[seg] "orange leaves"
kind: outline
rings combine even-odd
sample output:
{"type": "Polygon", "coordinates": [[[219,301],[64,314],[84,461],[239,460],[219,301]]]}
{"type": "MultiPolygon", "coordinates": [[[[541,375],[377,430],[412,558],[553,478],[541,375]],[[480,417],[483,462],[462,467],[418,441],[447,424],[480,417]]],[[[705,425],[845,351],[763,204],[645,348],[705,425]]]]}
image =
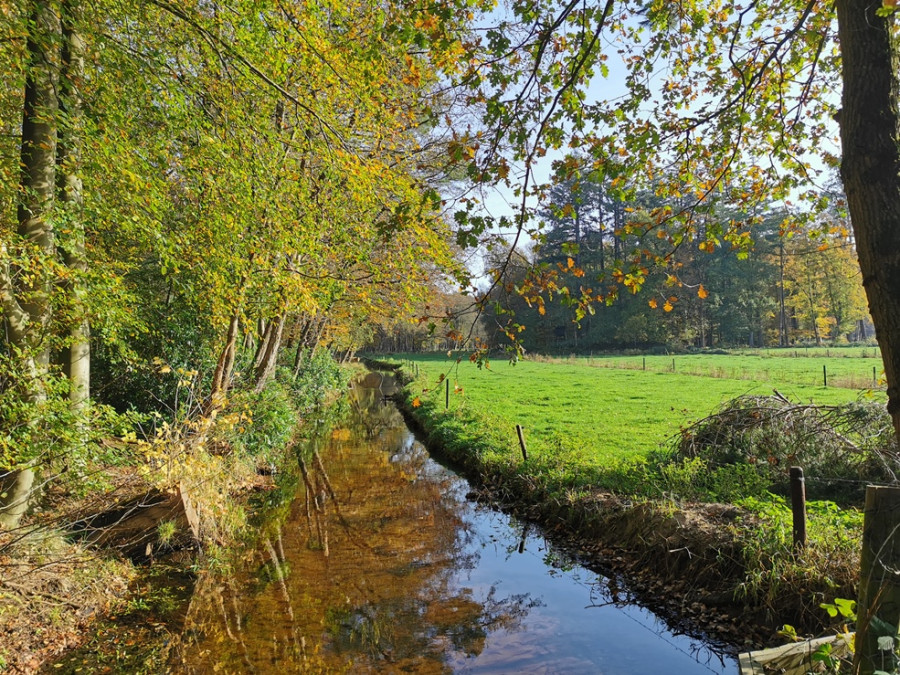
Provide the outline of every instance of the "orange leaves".
{"type": "Polygon", "coordinates": [[[415,27],[427,31],[434,30],[438,25],[438,20],[436,16],[431,14],[427,14],[416,19],[414,23],[415,27]]]}
{"type": "Polygon", "coordinates": [[[663,307],[664,311],[668,313],[669,312],[671,312],[674,308],[674,307],[671,302],[667,300],[663,307]]]}
{"type": "Polygon", "coordinates": [[[653,309],[657,309],[658,305],[658,303],[656,299],[655,298],[651,298],[648,302],[649,307],[653,309]]]}
{"type": "Polygon", "coordinates": [[[415,397],[412,401],[411,404],[413,408],[417,408],[421,406],[422,405],[421,401],[419,397],[415,397]]]}
{"type": "Polygon", "coordinates": [[[707,298],[709,294],[702,284],[701,283],[698,289],[697,294],[701,299],[705,299],[707,298]]]}

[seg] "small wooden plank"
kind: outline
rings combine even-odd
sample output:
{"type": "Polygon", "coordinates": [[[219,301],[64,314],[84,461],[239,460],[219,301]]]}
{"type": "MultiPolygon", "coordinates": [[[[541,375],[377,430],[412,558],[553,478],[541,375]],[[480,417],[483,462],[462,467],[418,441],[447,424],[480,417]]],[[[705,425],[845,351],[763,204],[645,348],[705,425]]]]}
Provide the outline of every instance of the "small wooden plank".
{"type": "Polygon", "coordinates": [[[805,675],[812,670],[815,664],[811,657],[822,644],[833,643],[832,656],[837,657],[844,656],[850,653],[850,645],[854,637],[854,633],[847,633],[799,642],[768,649],[739,654],[739,668],[740,675],[762,675],[766,673],[778,673],[784,675],[805,675]]]}

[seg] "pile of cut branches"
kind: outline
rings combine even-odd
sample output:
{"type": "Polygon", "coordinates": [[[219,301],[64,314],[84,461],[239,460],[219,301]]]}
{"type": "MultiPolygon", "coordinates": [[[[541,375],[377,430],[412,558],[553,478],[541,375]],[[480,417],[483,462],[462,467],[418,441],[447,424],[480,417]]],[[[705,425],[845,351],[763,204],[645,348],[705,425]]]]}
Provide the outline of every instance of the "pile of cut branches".
{"type": "Polygon", "coordinates": [[[834,498],[842,496],[852,498],[862,494],[865,483],[896,483],[900,474],[900,459],[891,421],[883,404],[862,400],[848,404],[825,406],[792,402],[777,391],[771,396],[742,396],[726,402],[718,411],[682,430],[673,443],[675,458],[700,458],[712,468],[743,464],[752,466],[770,482],[774,491],[787,490],[789,466],[801,466],[807,478],[807,492],[815,496],[834,498]]]}

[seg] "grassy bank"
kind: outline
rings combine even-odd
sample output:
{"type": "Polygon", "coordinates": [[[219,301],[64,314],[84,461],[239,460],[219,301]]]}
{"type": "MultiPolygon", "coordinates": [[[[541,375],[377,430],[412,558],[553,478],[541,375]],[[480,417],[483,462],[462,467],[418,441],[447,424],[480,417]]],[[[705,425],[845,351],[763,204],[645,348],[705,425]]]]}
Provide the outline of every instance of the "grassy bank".
{"type": "Polygon", "coordinates": [[[297,462],[290,449],[315,427],[304,420],[320,418],[319,407],[345,386],[349,375],[324,352],[309,361],[296,377],[285,369],[262,392],[238,388],[214,411],[199,406],[160,422],[144,438],[106,439],[106,443],[124,448],[115,464],[92,466],[93,475],[104,478],[83,488],[60,481],[51,483],[17,530],[0,533],[0,670],[13,673],[52,672],[162,672],[198,570],[222,565],[251,526],[255,493],[268,494],[281,462],[297,462]],[[192,518],[180,495],[187,495],[197,517],[192,518]]]}
{"type": "MultiPolygon", "coordinates": [[[[770,394],[774,388],[795,402],[834,405],[883,398],[883,393],[791,383],[775,378],[754,380],[686,374],[673,372],[595,366],[598,359],[575,359],[493,363],[487,371],[466,362],[457,363],[444,355],[399,359],[413,379],[407,390],[405,408],[421,426],[430,444],[461,465],[498,498],[545,522],[565,522],[569,529],[631,551],[635,560],[657,567],[671,578],[687,575],[703,580],[692,601],[727,602],[773,630],[786,622],[816,633],[829,621],[818,605],[835,597],[854,597],[861,516],[857,509],[824,501],[812,502],[809,511],[809,546],[800,556],[792,551],[790,512],[783,498],[772,493],[772,466],[763,471],[748,463],[717,464],[676,455],[670,441],[683,428],[736,396],[770,394]],[[523,459],[514,425],[524,427],[529,459],[523,459]]],[[[731,367],[740,368],[742,357],[735,357],[731,367]]]]}

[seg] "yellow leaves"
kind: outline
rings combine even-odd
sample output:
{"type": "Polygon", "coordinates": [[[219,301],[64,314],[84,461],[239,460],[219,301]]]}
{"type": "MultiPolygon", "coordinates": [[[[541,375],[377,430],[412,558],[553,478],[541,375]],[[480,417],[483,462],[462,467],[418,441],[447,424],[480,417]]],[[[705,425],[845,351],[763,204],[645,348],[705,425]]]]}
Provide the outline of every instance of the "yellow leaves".
{"type": "Polygon", "coordinates": [[[653,298],[648,301],[648,303],[649,307],[653,309],[657,309],[658,305],[657,299],[653,298]]]}
{"type": "Polygon", "coordinates": [[[414,22],[415,27],[427,31],[431,31],[437,28],[438,24],[438,20],[436,16],[429,14],[419,17],[414,22]]]}
{"type": "Polygon", "coordinates": [[[709,294],[702,284],[701,283],[698,289],[697,294],[701,299],[705,299],[707,298],[709,294]]]}
{"type": "Polygon", "coordinates": [[[666,313],[671,312],[674,308],[672,304],[667,300],[664,305],[663,308],[666,313]]]}

